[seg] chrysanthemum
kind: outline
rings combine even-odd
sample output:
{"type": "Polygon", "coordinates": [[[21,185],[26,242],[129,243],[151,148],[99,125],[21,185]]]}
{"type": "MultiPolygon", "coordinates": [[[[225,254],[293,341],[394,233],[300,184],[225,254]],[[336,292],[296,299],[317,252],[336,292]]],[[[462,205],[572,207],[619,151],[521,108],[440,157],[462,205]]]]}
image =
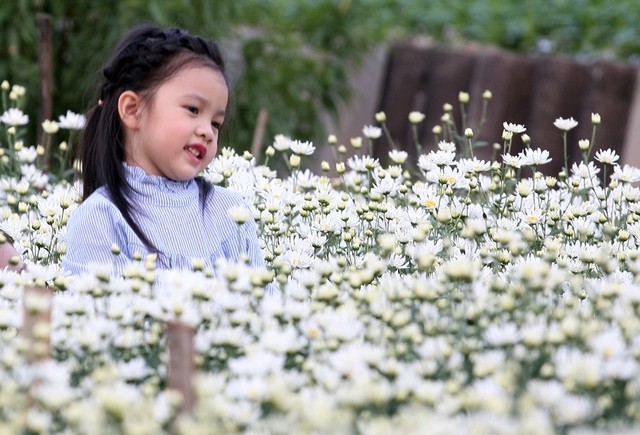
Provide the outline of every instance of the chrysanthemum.
{"type": "Polygon", "coordinates": [[[419,159],[418,165],[422,170],[428,171],[434,169],[438,167],[448,166],[453,164],[455,159],[455,153],[450,151],[434,150],[425,155],[421,155],[419,159]]]}
{"type": "Polygon", "coordinates": [[[510,154],[509,154],[504,153],[502,156],[504,163],[508,166],[510,166],[517,169],[522,167],[524,163],[524,157],[521,155],[514,156],[510,154]]]}
{"type": "Polygon", "coordinates": [[[61,115],[59,118],[59,127],[64,129],[75,130],[80,130],[84,128],[86,124],[86,118],[84,115],[75,113],[71,111],[67,111],[66,115],[61,115]]]}
{"type": "Polygon", "coordinates": [[[563,131],[568,131],[574,128],[578,125],[578,123],[573,117],[569,118],[560,118],[562,117],[558,118],[554,121],[554,126],[559,129],[563,131]]]}
{"type": "Polygon", "coordinates": [[[632,183],[640,181],[640,168],[639,168],[625,164],[624,166],[618,165],[614,166],[614,171],[610,178],[617,180],[621,182],[632,183]]]}
{"type": "Polygon", "coordinates": [[[491,168],[491,163],[483,160],[479,160],[475,157],[470,159],[459,159],[456,163],[459,170],[464,173],[477,173],[487,171],[491,168]]]}
{"type": "Polygon", "coordinates": [[[362,132],[364,136],[370,139],[376,139],[382,136],[382,129],[379,127],[368,125],[364,127],[363,126],[362,132]]]}
{"type": "Polygon", "coordinates": [[[441,140],[437,145],[438,149],[442,151],[455,153],[456,151],[456,147],[455,142],[441,140]]]}
{"type": "Polygon", "coordinates": [[[364,173],[374,169],[375,168],[380,166],[378,159],[376,159],[370,156],[360,156],[356,155],[349,158],[347,162],[348,166],[353,170],[357,172],[364,173]]]}
{"type": "Polygon", "coordinates": [[[619,160],[619,156],[614,150],[610,149],[602,150],[597,151],[594,158],[604,164],[617,165],[617,161],[619,160]]]}
{"type": "Polygon", "coordinates": [[[525,125],[510,123],[504,122],[503,125],[504,130],[516,134],[524,133],[527,129],[523,126],[525,125]]]}
{"type": "Polygon", "coordinates": [[[387,154],[389,154],[389,158],[395,163],[400,165],[404,163],[408,157],[408,153],[406,151],[396,150],[392,150],[387,154]]]}
{"type": "Polygon", "coordinates": [[[11,108],[6,111],[0,116],[0,122],[10,126],[15,126],[24,125],[29,122],[29,116],[17,108],[11,108]]]}
{"type": "Polygon", "coordinates": [[[290,148],[293,153],[299,155],[309,155],[313,154],[315,150],[315,146],[311,142],[307,141],[301,141],[295,140],[290,143],[290,148]]]}
{"type": "Polygon", "coordinates": [[[528,148],[523,151],[524,159],[524,165],[530,165],[538,166],[547,163],[551,161],[550,154],[548,150],[543,150],[539,148],[535,149],[528,148]]]}
{"type": "Polygon", "coordinates": [[[278,151],[285,151],[289,149],[291,145],[292,141],[289,137],[280,134],[275,136],[273,144],[274,149],[278,151]]]}

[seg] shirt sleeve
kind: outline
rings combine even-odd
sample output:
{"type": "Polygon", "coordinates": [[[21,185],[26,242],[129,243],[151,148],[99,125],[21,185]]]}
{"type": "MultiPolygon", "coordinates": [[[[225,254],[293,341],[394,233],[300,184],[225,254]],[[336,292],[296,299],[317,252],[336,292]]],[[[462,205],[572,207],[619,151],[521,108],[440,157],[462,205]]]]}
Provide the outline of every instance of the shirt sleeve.
{"type": "Polygon", "coordinates": [[[116,245],[122,250],[126,249],[126,234],[124,230],[124,219],[118,209],[104,196],[97,194],[90,197],[77,208],[70,218],[67,226],[66,253],[62,261],[63,268],[73,274],[80,274],[86,272],[91,264],[111,265],[112,269],[111,275],[118,275],[122,273],[129,261],[125,254],[113,255],[112,246],[116,245]]]}

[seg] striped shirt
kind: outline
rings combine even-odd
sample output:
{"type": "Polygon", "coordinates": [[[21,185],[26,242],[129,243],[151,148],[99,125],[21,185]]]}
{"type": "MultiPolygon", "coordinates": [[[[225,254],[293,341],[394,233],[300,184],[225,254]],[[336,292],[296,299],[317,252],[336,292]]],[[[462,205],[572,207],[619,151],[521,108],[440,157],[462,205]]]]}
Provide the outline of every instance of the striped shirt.
{"type": "MultiPolygon", "coordinates": [[[[194,259],[202,261],[205,267],[215,271],[215,262],[219,257],[237,262],[244,254],[249,258],[251,267],[264,268],[264,260],[257,237],[255,222],[252,218],[242,224],[236,223],[229,214],[230,208],[246,205],[242,197],[237,193],[218,186],[212,187],[203,210],[200,198],[200,189],[195,180],[175,181],[159,176],[149,176],[140,168],[124,164],[125,175],[132,188],[130,201],[133,206],[133,218],[158,251],[157,268],[187,269],[191,271],[194,259]]],[[[85,273],[89,264],[112,264],[112,275],[121,276],[137,252],[144,258],[150,253],[144,244],[127,223],[121,213],[111,201],[104,185],[87,198],[70,217],[67,228],[67,251],[62,263],[63,268],[74,274],[85,273]],[[122,251],[119,255],[114,255],[111,248],[115,245],[122,251]]]]}

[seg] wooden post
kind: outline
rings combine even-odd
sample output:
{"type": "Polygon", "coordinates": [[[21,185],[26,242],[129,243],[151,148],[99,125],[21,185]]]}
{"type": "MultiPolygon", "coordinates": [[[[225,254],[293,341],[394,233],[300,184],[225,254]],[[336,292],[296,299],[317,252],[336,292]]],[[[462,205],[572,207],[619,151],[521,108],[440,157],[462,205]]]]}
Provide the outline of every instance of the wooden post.
{"type": "Polygon", "coordinates": [[[256,127],[253,134],[251,152],[253,156],[259,159],[262,147],[264,142],[264,138],[268,117],[268,113],[267,109],[263,108],[259,111],[256,127]]]}
{"type": "Polygon", "coordinates": [[[25,287],[23,297],[23,322],[22,333],[27,347],[26,352],[26,357],[29,362],[35,362],[44,360],[49,358],[51,353],[50,345],[51,323],[52,293],[50,289],[43,287],[25,287]]]}
{"type": "Polygon", "coordinates": [[[40,13],[37,16],[37,23],[39,35],[39,60],[40,82],[40,105],[38,131],[38,142],[46,147],[44,157],[44,162],[45,172],[48,172],[50,163],[51,144],[44,145],[44,132],[42,128],[42,122],[48,119],[52,119],[53,113],[52,91],[53,85],[52,42],[52,34],[51,15],[40,13]]]}
{"type": "Polygon", "coordinates": [[[193,377],[195,370],[194,356],[195,358],[194,343],[195,328],[180,322],[166,321],[167,331],[167,346],[169,355],[169,359],[167,371],[167,388],[175,390],[181,393],[183,400],[181,408],[181,412],[191,412],[195,402],[195,396],[193,386],[193,377]]]}

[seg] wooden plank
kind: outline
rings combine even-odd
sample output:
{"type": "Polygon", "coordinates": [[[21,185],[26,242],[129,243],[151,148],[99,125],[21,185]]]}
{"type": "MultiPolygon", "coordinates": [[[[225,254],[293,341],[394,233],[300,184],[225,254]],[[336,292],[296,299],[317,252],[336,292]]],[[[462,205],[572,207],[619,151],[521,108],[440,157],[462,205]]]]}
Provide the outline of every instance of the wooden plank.
{"type": "MultiPolygon", "coordinates": [[[[562,134],[554,125],[554,121],[560,117],[577,119],[581,112],[585,95],[585,90],[588,86],[590,73],[588,65],[563,57],[546,57],[536,59],[533,79],[531,109],[529,118],[526,124],[528,133],[532,139],[531,147],[535,148],[539,147],[550,152],[552,161],[538,169],[548,175],[557,176],[564,168],[564,152],[562,134]]],[[[577,147],[576,130],[571,130],[568,135],[568,149],[577,147]]]]}
{"type": "Polygon", "coordinates": [[[639,79],[640,70],[636,69],[635,73],[636,77],[634,89],[625,135],[625,141],[622,152],[621,161],[621,165],[626,164],[637,167],[640,167],[640,77],[639,79]]]}
{"type": "MultiPolygon", "coordinates": [[[[579,124],[576,129],[578,138],[590,138],[592,133],[591,113],[600,113],[603,122],[597,129],[595,144],[592,153],[592,159],[597,150],[610,148],[621,154],[625,140],[625,135],[635,91],[637,68],[622,63],[611,61],[599,61],[594,63],[591,69],[590,80],[581,112],[578,119],[579,124]]],[[[571,156],[575,159],[579,159],[579,151],[576,145],[571,156]]]]}
{"type": "Polygon", "coordinates": [[[458,109],[459,91],[468,92],[470,85],[472,72],[477,61],[475,53],[465,51],[448,49],[437,49],[432,50],[427,68],[423,77],[420,105],[415,108],[425,114],[425,119],[421,127],[419,138],[424,144],[424,150],[427,151],[437,145],[432,132],[434,126],[441,124],[441,119],[444,113],[443,107],[446,102],[454,107],[453,113],[456,126],[461,126],[461,117],[458,109]]]}
{"type": "Polygon", "coordinates": [[[195,328],[180,322],[174,321],[166,321],[167,333],[167,345],[169,357],[167,372],[167,388],[172,389],[181,393],[183,400],[181,407],[181,412],[190,413],[193,409],[195,402],[195,395],[193,383],[193,378],[195,370],[195,353],[194,342],[195,328]]]}
{"type": "Polygon", "coordinates": [[[34,287],[28,286],[24,288],[23,301],[23,316],[22,335],[25,341],[26,347],[26,360],[32,363],[49,359],[51,352],[50,340],[51,330],[52,292],[49,288],[43,287],[34,287]]]}
{"type": "MultiPolygon", "coordinates": [[[[432,52],[430,47],[418,47],[411,45],[398,45],[390,54],[386,72],[386,77],[381,98],[380,109],[386,113],[387,117],[386,125],[393,139],[397,144],[398,148],[405,148],[405,144],[412,143],[411,132],[408,121],[408,114],[415,109],[415,99],[420,97],[423,78],[429,62],[429,58],[432,52]]],[[[384,160],[390,147],[385,138],[381,138],[376,149],[376,156],[384,160]]]]}
{"type": "MultiPolygon", "coordinates": [[[[485,124],[480,131],[474,131],[475,139],[489,143],[487,147],[479,149],[475,154],[478,158],[489,160],[492,155],[492,144],[496,142],[501,143],[502,129],[503,122],[525,124],[528,119],[531,99],[531,90],[533,77],[534,63],[532,59],[501,50],[490,48],[483,48],[478,51],[478,60],[471,79],[469,113],[470,125],[475,125],[481,120],[482,104],[482,93],[486,90],[491,91],[493,96],[489,103],[485,124]]],[[[521,141],[515,139],[510,154],[517,154],[523,147],[521,141]]]]}

